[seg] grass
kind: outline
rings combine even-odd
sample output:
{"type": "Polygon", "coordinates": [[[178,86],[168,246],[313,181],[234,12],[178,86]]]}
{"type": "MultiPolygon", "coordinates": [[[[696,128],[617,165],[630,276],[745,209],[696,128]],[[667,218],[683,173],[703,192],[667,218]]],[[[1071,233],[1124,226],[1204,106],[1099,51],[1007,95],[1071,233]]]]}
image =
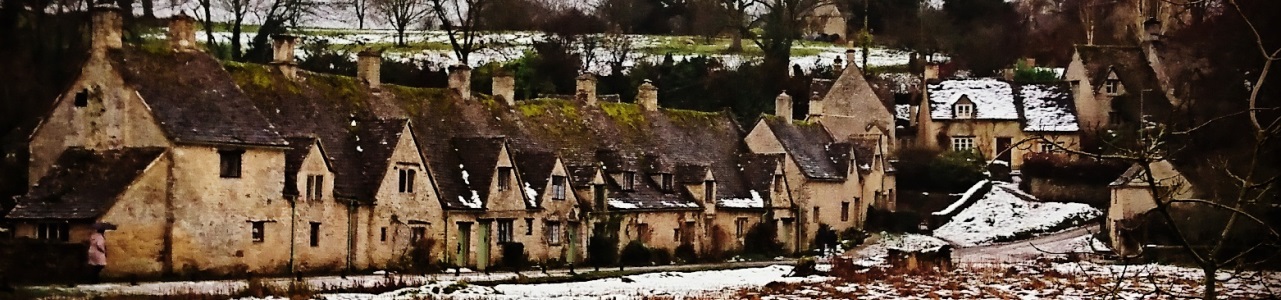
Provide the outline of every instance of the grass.
{"type": "MultiPolygon", "coordinates": [[[[751,39],[743,39],[743,52],[733,53],[728,50],[732,40],[727,38],[714,38],[710,40],[702,37],[690,36],[648,36],[650,44],[639,47],[640,51],[650,54],[659,55],[671,54],[676,55],[705,55],[738,54],[753,56],[763,56],[763,52],[751,39]]],[[[804,41],[797,41],[790,51],[793,56],[811,56],[821,54],[825,48],[841,47],[842,45],[824,42],[804,41]]]]}

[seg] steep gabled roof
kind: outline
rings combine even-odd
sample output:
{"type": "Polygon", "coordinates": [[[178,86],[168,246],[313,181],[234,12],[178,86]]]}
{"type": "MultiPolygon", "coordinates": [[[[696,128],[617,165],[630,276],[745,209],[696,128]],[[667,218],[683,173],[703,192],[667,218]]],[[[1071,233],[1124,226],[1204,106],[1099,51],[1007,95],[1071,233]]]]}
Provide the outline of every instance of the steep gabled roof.
{"type": "Polygon", "coordinates": [[[134,48],[109,51],[110,61],[120,73],[127,84],[135,88],[151,110],[160,126],[173,141],[181,143],[207,143],[276,146],[283,146],[287,144],[275,127],[260,113],[223,68],[219,62],[207,54],[198,52],[149,52],[134,48]]]}
{"type": "Polygon", "coordinates": [[[264,65],[229,63],[224,67],[248,97],[252,104],[286,136],[307,136],[316,138],[323,144],[325,157],[335,174],[334,193],[336,197],[364,201],[374,201],[378,186],[390,163],[388,159],[398,142],[406,121],[392,100],[396,96],[386,93],[376,94],[355,78],[309,72],[298,72],[297,80],[292,80],[264,65]]]}
{"type": "Polygon", "coordinates": [[[549,152],[529,151],[517,151],[515,154],[515,165],[519,172],[527,193],[532,192],[533,195],[526,195],[533,199],[527,199],[528,208],[535,208],[539,206],[537,200],[539,199],[538,195],[543,195],[556,165],[557,158],[554,153],[549,152]]]}
{"type": "Polygon", "coordinates": [[[894,128],[894,118],[889,109],[864,77],[862,71],[856,67],[849,67],[832,84],[823,99],[823,116],[845,116],[857,118],[863,123],[875,123],[888,128],[894,128]]]}
{"type": "Polygon", "coordinates": [[[1125,113],[1130,122],[1137,122],[1141,106],[1144,114],[1165,118],[1175,109],[1167,97],[1155,71],[1147,61],[1146,56],[1141,48],[1130,46],[1076,45],[1076,52],[1080,57],[1084,67],[1085,74],[1096,91],[1102,88],[1110,73],[1115,73],[1126,93],[1118,96],[1113,99],[1114,108],[1125,113]],[[1146,93],[1142,90],[1151,90],[1146,93]]]}
{"type": "Polygon", "coordinates": [[[1054,84],[1026,84],[1018,86],[1018,93],[1022,101],[1023,131],[1030,132],[1074,132],[1080,130],[1076,115],[1074,101],[1069,89],[1066,83],[1056,83],[1054,84]]]}
{"type": "Polygon", "coordinates": [[[358,191],[363,199],[374,199],[380,186],[391,164],[396,163],[390,160],[408,124],[408,119],[387,119],[385,120],[370,120],[359,122],[356,131],[356,159],[364,165],[360,170],[361,180],[355,181],[360,185],[352,188],[358,191]]]}
{"type": "MultiPolygon", "coordinates": [[[[489,194],[494,172],[502,152],[505,141],[505,137],[456,137],[451,140],[459,160],[459,167],[457,176],[461,179],[463,184],[457,187],[463,189],[456,191],[459,197],[441,200],[450,208],[469,209],[475,209],[484,207],[477,207],[477,200],[484,201],[488,200],[489,194]],[[476,195],[477,198],[467,198],[462,196],[476,195]]],[[[455,175],[447,171],[442,173],[438,172],[438,177],[455,175]]]]}
{"type": "Polygon", "coordinates": [[[855,156],[855,161],[858,165],[858,170],[865,175],[871,171],[871,166],[876,158],[876,149],[879,145],[879,140],[874,138],[863,138],[852,138],[848,140],[855,156]]]}
{"type": "MultiPolygon", "coordinates": [[[[325,156],[323,146],[319,146],[319,140],[314,137],[307,136],[303,137],[289,137],[285,139],[289,142],[289,148],[286,152],[285,177],[285,184],[283,194],[289,196],[296,196],[301,194],[297,187],[297,177],[303,163],[313,146],[321,147],[320,152],[325,156]]],[[[321,158],[332,172],[332,165],[327,157],[321,157],[321,158]]]]}
{"type": "Polygon", "coordinates": [[[928,85],[929,104],[931,111],[931,118],[937,120],[944,120],[955,119],[952,106],[962,99],[969,99],[974,105],[974,119],[985,120],[1019,120],[1018,111],[1013,90],[1009,83],[992,79],[964,79],[962,80],[946,80],[928,85]]]}
{"type": "Polygon", "coordinates": [[[61,154],[49,173],[39,180],[26,195],[18,197],[18,204],[6,217],[10,219],[70,219],[74,220],[95,219],[110,209],[118,199],[144,172],[154,162],[165,152],[165,148],[125,148],[116,150],[96,151],[79,148],[69,148],[61,154]]]}
{"type": "Polygon", "coordinates": [[[828,132],[819,124],[799,124],[789,123],[780,118],[767,116],[762,119],[769,127],[806,177],[818,180],[833,180],[837,181],[846,179],[845,173],[839,164],[839,157],[833,157],[829,149],[835,144],[828,132]]]}
{"type": "Polygon", "coordinates": [[[783,161],[785,154],[755,154],[749,153],[741,156],[740,159],[742,166],[744,185],[749,191],[749,197],[743,198],[728,198],[718,199],[717,204],[718,208],[739,209],[757,209],[766,208],[773,201],[771,192],[773,188],[775,172],[783,161]]]}

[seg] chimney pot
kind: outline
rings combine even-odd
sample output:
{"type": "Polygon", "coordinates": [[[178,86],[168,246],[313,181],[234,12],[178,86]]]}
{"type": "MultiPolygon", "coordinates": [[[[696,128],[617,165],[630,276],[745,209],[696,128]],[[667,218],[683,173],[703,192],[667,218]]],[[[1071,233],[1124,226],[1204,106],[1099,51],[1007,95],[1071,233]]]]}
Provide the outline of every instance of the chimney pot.
{"type": "Polygon", "coordinates": [[[296,79],[297,67],[294,61],[294,50],[297,37],[290,35],[273,35],[273,60],[271,64],[277,67],[284,76],[292,80],[296,79]]]}
{"type": "Polygon", "coordinates": [[[589,106],[597,106],[597,101],[596,86],[597,80],[595,76],[589,73],[584,73],[576,78],[576,89],[575,98],[584,101],[589,106]]]}
{"type": "Polygon", "coordinates": [[[925,65],[923,77],[924,77],[924,80],[940,79],[940,65],[936,63],[929,63],[925,65]]]}
{"type": "Polygon", "coordinates": [[[844,64],[845,64],[841,58],[840,57],[836,57],[833,61],[833,66],[832,64],[833,72],[837,76],[838,76],[843,73],[844,69],[844,64]]]}
{"type": "Polygon", "coordinates": [[[810,98],[809,103],[809,113],[808,115],[812,117],[817,116],[821,116],[823,113],[823,102],[821,97],[818,92],[814,92],[810,98]]]}
{"type": "Polygon", "coordinates": [[[650,80],[646,79],[639,87],[636,101],[645,111],[657,111],[659,107],[658,102],[658,88],[654,86],[650,80]]]}
{"type": "Polygon", "coordinates": [[[776,116],[789,123],[792,121],[792,98],[788,95],[786,91],[782,91],[776,98],[775,113],[776,116]]]}
{"type": "Polygon", "coordinates": [[[449,88],[457,94],[463,101],[471,100],[471,68],[466,65],[456,65],[449,68],[449,73],[448,82],[449,88]]]}
{"type": "Polygon", "coordinates": [[[856,50],[852,49],[847,49],[845,53],[846,70],[853,69],[857,67],[855,63],[858,58],[858,54],[856,50]]]}
{"type": "Polygon", "coordinates": [[[492,88],[492,92],[495,97],[501,98],[510,106],[515,106],[515,79],[513,75],[504,71],[500,71],[493,77],[492,88]]]}
{"type": "Polygon", "coordinates": [[[357,78],[370,87],[376,89],[381,86],[380,76],[381,74],[381,51],[371,48],[367,48],[358,53],[357,78]]]}
{"type": "Polygon", "coordinates": [[[120,8],[110,2],[103,2],[94,6],[91,15],[92,28],[91,47],[94,53],[105,53],[105,50],[114,49],[119,49],[123,47],[122,34],[123,19],[121,15],[120,8]]]}
{"type": "Polygon", "coordinates": [[[196,49],[195,32],[194,23],[195,25],[195,19],[181,11],[179,14],[172,17],[169,26],[167,35],[171,48],[177,51],[184,52],[191,51],[196,49]]]}

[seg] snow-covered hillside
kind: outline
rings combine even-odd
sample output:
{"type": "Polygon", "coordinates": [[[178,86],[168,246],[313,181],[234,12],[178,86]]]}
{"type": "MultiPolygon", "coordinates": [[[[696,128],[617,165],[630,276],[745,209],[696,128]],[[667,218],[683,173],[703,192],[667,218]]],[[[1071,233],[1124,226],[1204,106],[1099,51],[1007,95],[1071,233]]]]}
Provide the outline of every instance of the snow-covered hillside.
{"type": "Polygon", "coordinates": [[[1025,194],[1018,195],[1017,187],[1008,183],[996,183],[990,191],[972,205],[954,216],[951,221],[935,230],[934,235],[962,247],[991,244],[1064,229],[1081,224],[1101,216],[1102,212],[1085,204],[1075,203],[1035,202],[1022,199],[1033,197],[1025,194]]]}

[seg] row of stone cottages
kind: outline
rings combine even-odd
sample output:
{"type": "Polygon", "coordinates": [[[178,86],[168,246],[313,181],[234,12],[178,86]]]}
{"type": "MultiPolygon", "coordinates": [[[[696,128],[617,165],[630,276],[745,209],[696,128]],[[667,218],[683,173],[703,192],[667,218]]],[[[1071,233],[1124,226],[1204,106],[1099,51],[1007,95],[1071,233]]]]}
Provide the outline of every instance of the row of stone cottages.
{"type": "Polygon", "coordinates": [[[875,112],[875,119],[852,117],[853,106],[882,104],[866,97],[867,84],[855,67],[846,72],[824,99],[828,110],[813,110],[809,121],[790,121],[790,97],[778,99],[788,110],[778,117],[762,117],[747,134],[731,115],[659,108],[656,87],[644,83],[635,104],[599,100],[592,76],[581,77],[574,99],[512,100],[512,76],[497,76],[494,96],[471,93],[468,68],[452,69],[449,89],[412,88],[379,83],[379,54],[368,51],[360,53],[356,78],[299,71],[293,61],[294,38],[277,37],[271,65],[222,63],[197,49],[191,18],[177,17],[171,23],[166,47],[138,47],[121,43],[121,18],[116,8],[96,7],[92,15],[92,52],[78,76],[29,136],[31,189],[5,217],[19,237],[83,244],[95,224],[108,223],[117,227],[106,236],[110,254],[105,276],[153,277],[165,275],[308,272],[394,268],[422,262],[487,269],[501,258],[501,244],[521,242],[532,261],[582,263],[590,229],[616,230],[622,244],[636,239],[651,247],[670,250],[687,243],[701,253],[740,250],[745,232],[763,219],[778,223],[778,241],[792,252],[809,246],[820,223],[838,230],[861,227],[869,207],[894,208],[894,176],[887,164],[892,116],[886,108],[875,112]]]}

